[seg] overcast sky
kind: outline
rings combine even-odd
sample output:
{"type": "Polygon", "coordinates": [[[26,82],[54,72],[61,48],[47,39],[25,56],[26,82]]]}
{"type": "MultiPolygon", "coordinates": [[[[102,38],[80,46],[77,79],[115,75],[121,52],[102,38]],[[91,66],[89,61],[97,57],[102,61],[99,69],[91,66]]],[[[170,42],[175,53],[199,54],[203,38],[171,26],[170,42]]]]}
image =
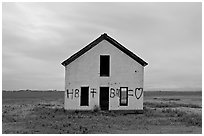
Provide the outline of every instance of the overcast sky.
{"type": "Polygon", "coordinates": [[[64,68],[60,63],[98,37],[105,32],[124,46],[150,64],[145,67],[144,86],[146,90],[201,90],[202,86],[202,7],[201,3],[3,3],[2,10],[2,76],[3,80],[2,84],[2,88],[7,90],[30,89],[53,89],[64,90],[64,68]]]}

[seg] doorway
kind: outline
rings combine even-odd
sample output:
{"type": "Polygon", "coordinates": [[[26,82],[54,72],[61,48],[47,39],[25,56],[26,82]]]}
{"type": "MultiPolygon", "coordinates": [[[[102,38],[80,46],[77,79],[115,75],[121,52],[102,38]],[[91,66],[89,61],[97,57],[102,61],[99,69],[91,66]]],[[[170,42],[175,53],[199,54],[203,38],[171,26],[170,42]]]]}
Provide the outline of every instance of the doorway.
{"type": "Polygon", "coordinates": [[[100,106],[101,110],[109,110],[109,87],[100,87],[100,106]]]}

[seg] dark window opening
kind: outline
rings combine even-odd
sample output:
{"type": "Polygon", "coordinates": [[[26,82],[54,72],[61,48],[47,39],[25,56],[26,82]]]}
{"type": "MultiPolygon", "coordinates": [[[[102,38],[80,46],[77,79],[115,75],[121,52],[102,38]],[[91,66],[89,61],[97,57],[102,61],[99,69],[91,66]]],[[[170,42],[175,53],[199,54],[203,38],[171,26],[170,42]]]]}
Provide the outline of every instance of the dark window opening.
{"type": "Polygon", "coordinates": [[[89,104],[89,87],[81,87],[81,102],[80,106],[88,106],[89,104]]]}
{"type": "Polygon", "coordinates": [[[110,74],[110,56],[108,55],[101,55],[100,58],[100,76],[109,76],[110,74]]]}
{"type": "Polygon", "coordinates": [[[128,106],[128,87],[120,87],[120,106],[128,106]]]}

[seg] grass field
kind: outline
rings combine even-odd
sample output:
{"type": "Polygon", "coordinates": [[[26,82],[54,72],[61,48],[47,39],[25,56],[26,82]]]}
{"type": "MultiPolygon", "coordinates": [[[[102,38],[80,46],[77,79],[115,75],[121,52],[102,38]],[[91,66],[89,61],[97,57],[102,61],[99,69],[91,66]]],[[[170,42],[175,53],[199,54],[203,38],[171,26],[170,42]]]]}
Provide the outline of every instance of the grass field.
{"type": "Polygon", "coordinates": [[[126,133],[144,133],[148,134],[163,133],[167,134],[172,133],[186,133],[190,134],[195,133],[202,133],[202,96],[201,92],[144,92],[144,114],[132,114],[109,111],[91,111],[87,112],[71,111],[65,111],[63,108],[64,92],[38,92],[22,91],[20,92],[2,92],[2,133],[37,133],[39,134],[50,133],[54,134],[59,133],[126,133]]]}

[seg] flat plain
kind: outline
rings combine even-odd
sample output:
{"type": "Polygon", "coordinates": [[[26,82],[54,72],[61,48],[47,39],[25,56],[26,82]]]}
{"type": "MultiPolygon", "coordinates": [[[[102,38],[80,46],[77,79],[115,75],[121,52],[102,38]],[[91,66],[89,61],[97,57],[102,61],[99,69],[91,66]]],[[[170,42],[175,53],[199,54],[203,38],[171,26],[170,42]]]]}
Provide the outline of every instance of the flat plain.
{"type": "Polygon", "coordinates": [[[186,133],[187,134],[202,134],[202,92],[188,92],[160,91],[144,92],[144,108],[143,113],[116,112],[112,111],[101,111],[97,110],[89,111],[67,111],[63,109],[64,96],[64,92],[52,91],[17,91],[15,92],[3,91],[2,96],[2,133],[5,134],[9,133],[14,134],[22,133],[37,134],[46,134],[69,133],[73,134],[76,133],[80,134],[83,133],[96,134],[100,133],[104,134],[108,133],[117,134],[126,133],[131,134],[160,134],[158,133],[167,134],[175,133],[180,134],[186,133]]]}

